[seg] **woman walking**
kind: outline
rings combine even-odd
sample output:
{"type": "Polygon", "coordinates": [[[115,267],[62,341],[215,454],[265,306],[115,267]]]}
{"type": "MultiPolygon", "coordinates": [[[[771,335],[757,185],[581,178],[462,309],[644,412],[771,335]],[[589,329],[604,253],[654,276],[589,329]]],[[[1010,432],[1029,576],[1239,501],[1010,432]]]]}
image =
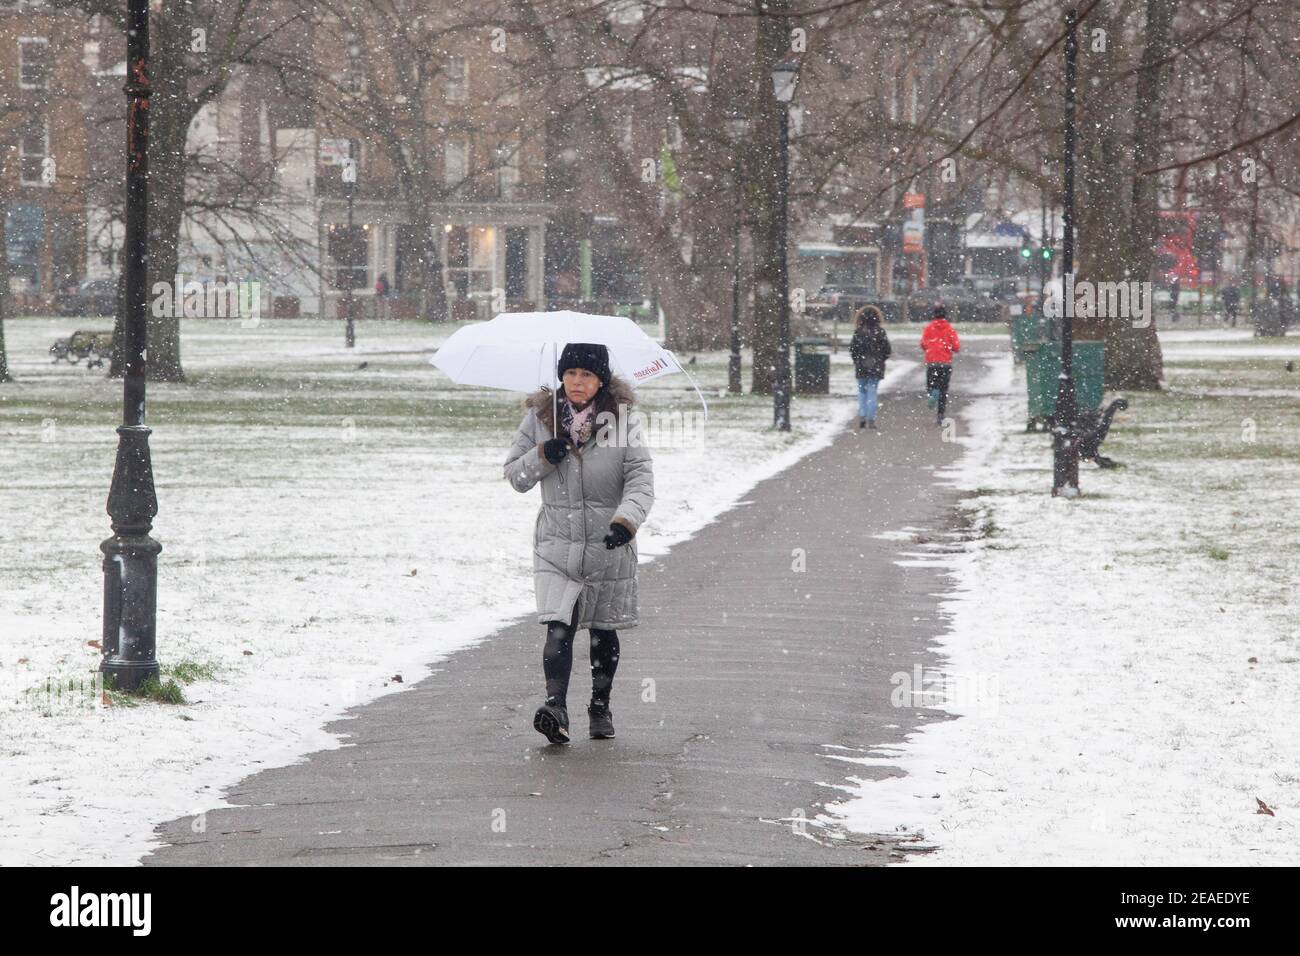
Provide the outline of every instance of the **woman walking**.
{"type": "Polygon", "coordinates": [[[593,692],[588,710],[591,738],[615,737],[609,698],[620,651],[618,630],[637,626],[637,555],[635,536],[654,501],[652,462],[639,430],[625,420],[635,399],[630,385],[610,373],[608,348],[600,344],[570,343],[564,347],[556,370],[563,389],[558,396],[545,386],[524,400],[525,414],[507,456],[503,474],[522,493],[541,482],[542,504],[535,527],[533,561],[538,621],[547,627],[542,657],[547,698],[534,715],[534,727],[552,743],[570,742],[567,696],[575,633],[588,628],[593,692]],[[553,402],[558,407],[559,427],[555,428],[553,402]]]}
{"type": "Polygon", "coordinates": [[[947,396],[951,378],[953,354],[960,350],[960,341],[954,328],[946,319],[946,309],[941,305],[935,307],[932,320],[923,331],[920,341],[926,364],[926,385],[930,407],[937,407],[936,424],[943,425],[947,404],[947,396]]]}
{"type": "Polygon", "coordinates": [[[887,334],[881,325],[879,311],[870,305],[860,311],[850,344],[850,355],[853,360],[858,387],[859,428],[875,429],[878,405],[878,387],[880,380],[884,377],[886,361],[891,354],[891,347],[887,334]]]}

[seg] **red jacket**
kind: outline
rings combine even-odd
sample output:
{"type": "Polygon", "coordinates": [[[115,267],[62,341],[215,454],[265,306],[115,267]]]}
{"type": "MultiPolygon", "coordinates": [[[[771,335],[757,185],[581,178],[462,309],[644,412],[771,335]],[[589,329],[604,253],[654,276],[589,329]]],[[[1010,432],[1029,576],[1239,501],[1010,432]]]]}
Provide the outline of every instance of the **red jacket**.
{"type": "Polygon", "coordinates": [[[920,342],[927,363],[951,364],[953,353],[960,351],[959,338],[954,328],[946,319],[936,318],[929,323],[922,334],[920,342]]]}

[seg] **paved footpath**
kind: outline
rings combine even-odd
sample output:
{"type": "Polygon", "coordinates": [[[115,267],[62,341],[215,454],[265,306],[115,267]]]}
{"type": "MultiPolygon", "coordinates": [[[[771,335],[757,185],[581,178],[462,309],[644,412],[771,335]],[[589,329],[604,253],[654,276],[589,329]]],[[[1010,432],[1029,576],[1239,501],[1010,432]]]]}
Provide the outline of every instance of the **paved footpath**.
{"type": "MultiPolygon", "coordinates": [[[[920,367],[887,394],[878,432],[846,428],[831,444],[755,487],[742,503],[640,570],[641,626],[625,632],[612,701],[618,739],[598,742],[585,737],[588,682],[584,631],[578,637],[571,690],[573,745],[549,747],[530,724],[541,695],[541,626],[528,622],[509,627],[478,646],[458,651],[415,687],[356,708],[328,729],[348,736],[344,747],[311,755],[301,764],[254,773],[228,791],[233,808],[208,812],[205,833],[195,834],[189,816],[158,827],[163,846],[142,861],[148,865],[731,864],[860,865],[886,863],[899,852],[890,841],[854,838],[794,822],[843,797],[844,777],[872,771],[832,758],[899,742],[928,716],[891,706],[891,675],[935,662],[925,645],[944,629],[935,598],[946,586],[937,568],[897,560],[912,544],[873,537],[909,526],[940,533],[954,526],[954,491],[937,486],[932,471],[954,463],[961,446],[943,440],[923,397],[920,367]],[[806,572],[792,571],[797,547],[806,554],[806,572]]],[[[961,414],[961,385],[981,364],[968,358],[955,369],[956,395],[949,414],[961,414]]]]}

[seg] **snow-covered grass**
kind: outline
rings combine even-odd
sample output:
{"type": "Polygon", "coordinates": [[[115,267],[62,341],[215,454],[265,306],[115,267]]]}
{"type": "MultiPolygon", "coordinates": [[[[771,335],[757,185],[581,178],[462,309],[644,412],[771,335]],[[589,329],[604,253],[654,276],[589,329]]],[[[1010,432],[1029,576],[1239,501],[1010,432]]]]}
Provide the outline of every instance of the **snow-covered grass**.
{"type": "MultiPolygon", "coordinates": [[[[149,850],[155,823],[222,805],[221,791],[248,773],[341,744],[320,728],[355,704],[410,686],[447,655],[534,611],[530,543],[538,496],[520,496],[502,479],[501,464],[520,416],[518,395],[454,386],[427,360],[452,327],[410,323],[360,324],[356,350],[343,349],[341,323],[265,321],[251,330],[234,321],[185,321],[182,340],[188,383],[150,385],[151,442],[159,502],[154,534],[160,540],[158,646],[165,673],[182,687],[188,703],[93,706],[102,699],[81,684],[98,664],[103,584],[98,543],[110,534],[105,508],[120,412],[121,387],[96,371],[51,364],[46,350],[55,338],[109,321],[30,319],[6,322],[9,361],[17,381],[0,387],[0,511],[7,520],[0,581],[0,864],[128,864],[149,850]]],[[[711,416],[701,446],[655,448],[657,502],[638,542],[649,561],[738,501],[754,483],[831,440],[834,430],[854,413],[852,368],[842,351],[832,361],[832,397],[798,397],[790,435],[772,431],[770,397],[724,397],[726,354],[702,352],[690,369],[709,398],[711,416]]],[[[648,411],[696,411],[699,402],[684,376],[648,382],[639,392],[648,411]]],[[[891,380],[911,365],[896,361],[891,380]]]]}
{"type": "Polygon", "coordinates": [[[967,405],[965,456],[949,478],[965,492],[970,529],[964,549],[928,559],[948,565],[955,592],[944,606],[951,628],[936,641],[944,669],[927,677],[913,703],[960,715],[911,734],[905,746],[840,758],[864,767],[859,786],[829,816],[857,832],[905,834],[936,851],[909,858],[914,864],[1294,864],[1300,861],[1300,596],[1300,536],[1294,527],[1300,474],[1300,375],[1299,339],[1252,340],[1248,331],[1164,334],[1168,390],[1130,395],[1132,407],[1118,419],[1104,450],[1127,466],[1110,472],[1083,465],[1079,500],[1052,499],[1049,438],[1024,432],[1024,376],[1004,357],[991,361],[981,397],[967,405]]]}

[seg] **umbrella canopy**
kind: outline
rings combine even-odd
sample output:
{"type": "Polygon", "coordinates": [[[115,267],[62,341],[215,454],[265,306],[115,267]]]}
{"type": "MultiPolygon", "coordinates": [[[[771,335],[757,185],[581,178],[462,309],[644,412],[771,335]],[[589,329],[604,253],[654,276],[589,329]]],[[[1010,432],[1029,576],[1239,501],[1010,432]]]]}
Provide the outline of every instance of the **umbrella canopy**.
{"type": "MultiPolygon", "coordinates": [[[[430,361],[457,383],[518,391],[531,391],[543,385],[554,390],[558,382],[556,370],[560,353],[568,343],[595,343],[608,347],[611,371],[634,385],[665,374],[686,373],[671,351],[662,347],[627,317],[593,315],[569,311],[539,312],[501,313],[489,321],[459,328],[438,350],[430,361]]],[[[706,417],[708,406],[700,394],[706,417]]],[[[699,388],[687,374],[698,395],[699,388]]]]}

